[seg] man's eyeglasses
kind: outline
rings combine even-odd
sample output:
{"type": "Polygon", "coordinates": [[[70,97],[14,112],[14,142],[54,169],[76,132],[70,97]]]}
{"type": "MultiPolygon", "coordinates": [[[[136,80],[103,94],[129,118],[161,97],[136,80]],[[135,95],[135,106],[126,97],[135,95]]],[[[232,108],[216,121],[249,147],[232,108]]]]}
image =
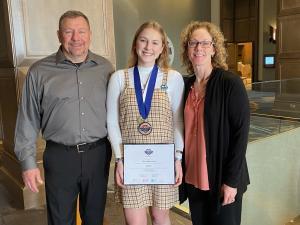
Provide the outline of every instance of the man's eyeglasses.
{"type": "Polygon", "coordinates": [[[189,48],[193,48],[198,47],[199,44],[202,48],[208,48],[212,45],[215,44],[211,41],[200,41],[190,40],[192,41],[188,41],[188,46],[189,48]]]}

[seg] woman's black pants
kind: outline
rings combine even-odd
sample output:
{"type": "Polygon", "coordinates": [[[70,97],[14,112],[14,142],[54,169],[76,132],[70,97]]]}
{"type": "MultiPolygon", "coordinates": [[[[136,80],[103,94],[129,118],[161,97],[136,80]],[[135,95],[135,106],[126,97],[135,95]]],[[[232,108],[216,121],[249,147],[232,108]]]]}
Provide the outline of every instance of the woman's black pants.
{"type": "Polygon", "coordinates": [[[204,191],[200,190],[189,184],[187,184],[187,191],[189,202],[189,206],[193,225],[240,225],[241,221],[242,197],[236,198],[235,202],[221,207],[220,212],[216,213],[213,209],[211,197],[209,191],[204,191]]]}

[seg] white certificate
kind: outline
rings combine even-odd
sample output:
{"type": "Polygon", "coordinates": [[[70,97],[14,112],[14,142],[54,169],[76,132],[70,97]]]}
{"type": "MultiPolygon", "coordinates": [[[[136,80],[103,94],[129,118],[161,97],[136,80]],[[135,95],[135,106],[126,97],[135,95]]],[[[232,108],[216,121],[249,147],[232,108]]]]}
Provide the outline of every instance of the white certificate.
{"type": "Polygon", "coordinates": [[[147,184],[175,184],[174,149],[174,144],[124,144],[124,185],[147,184]]]}

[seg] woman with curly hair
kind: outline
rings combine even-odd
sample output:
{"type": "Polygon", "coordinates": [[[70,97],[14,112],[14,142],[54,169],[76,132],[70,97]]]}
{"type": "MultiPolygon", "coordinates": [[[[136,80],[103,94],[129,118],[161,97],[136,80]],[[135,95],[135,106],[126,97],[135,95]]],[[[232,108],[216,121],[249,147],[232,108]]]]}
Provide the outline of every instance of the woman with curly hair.
{"type": "Polygon", "coordinates": [[[192,221],[194,225],[239,225],[241,220],[242,196],[250,182],[245,155],[247,146],[250,116],[247,93],[240,77],[227,71],[228,67],[226,63],[227,54],[224,45],[224,37],[219,28],[212,23],[193,21],[183,30],[181,38],[182,61],[190,76],[185,78],[185,103],[184,110],[185,144],[182,164],[184,175],[183,183],[180,188],[180,197],[181,203],[188,198],[192,221]]]}

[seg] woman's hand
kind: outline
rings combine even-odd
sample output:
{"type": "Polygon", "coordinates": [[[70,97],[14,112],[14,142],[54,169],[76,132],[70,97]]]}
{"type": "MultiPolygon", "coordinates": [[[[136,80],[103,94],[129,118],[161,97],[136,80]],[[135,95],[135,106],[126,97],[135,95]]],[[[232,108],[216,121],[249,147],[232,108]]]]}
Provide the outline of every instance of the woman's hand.
{"type": "Polygon", "coordinates": [[[236,200],[235,199],[237,192],[237,188],[233,188],[225,184],[223,184],[221,188],[221,195],[223,198],[222,206],[227,205],[232,203],[236,200]]]}
{"type": "Polygon", "coordinates": [[[115,176],[115,180],[117,184],[119,187],[124,188],[125,186],[124,187],[123,174],[123,164],[122,160],[120,160],[116,163],[115,176]]]}
{"type": "Polygon", "coordinates": [[[174,187],[178,187],[182,182],[183,173],[182,171],[181,160],[175,160],[175,175],[176,173],[175,179],[175,183],[174,187]]]}

